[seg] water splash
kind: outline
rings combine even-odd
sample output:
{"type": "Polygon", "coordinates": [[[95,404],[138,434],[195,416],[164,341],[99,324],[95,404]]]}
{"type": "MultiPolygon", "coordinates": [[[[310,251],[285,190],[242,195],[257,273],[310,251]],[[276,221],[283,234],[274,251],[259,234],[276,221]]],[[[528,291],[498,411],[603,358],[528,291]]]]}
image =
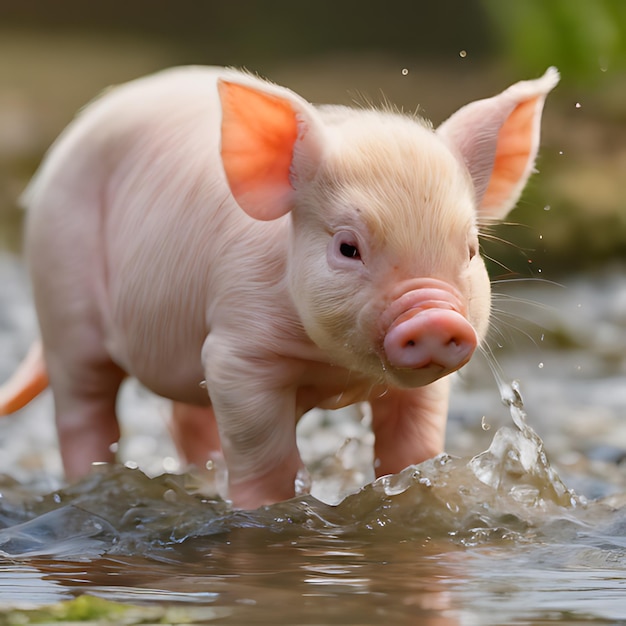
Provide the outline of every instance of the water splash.
{"type": "Polygon", "coordinates": [[[516,380],[509,385],[500,380],[498,380],[502,401],[509,409],[512,420],[516,428],[503,427],[496,433],[488,450],[476,456],[470,461],[469,466],[480,481],[498,491],[503,492],[516,501],[528,506],[545,508],[549,503],[564,507],[573,507],[583,504],[582,499],[565,486],[548,461],[543,442],[534,430],[528,425],[519,384],[516,380]]]}
{"type": "MultiPolygon", "coordinates": [[[[513,424],[498,429],[488,449],[472,458],[459,458],[443,454],[394,475],[383,476],[334,506],[307,495],[253,511],[233,511],[228,504],[203,490],[201,478],[190,475],[149,478],[136,469],[100,466],[90,477],[65,489],[7,506],[11,498],[4,498],[4,508],[0,509],[0,548],[6,557],[21,559],[45,555],[55,558],[82,559],[100,555],[143,556],[156,560],[185,561],[206,553],[215,542],[242,542],[241,533],[254,532],[255,539],[274,544],[277,534],[290,541],[327,537],[337,541],[421,541],[434,539],[464,546],[506,541],[521,542],[556,523],[578,524],[585,502],[568,489],[551,467],[541,439],[528,424],[518,383],[506,384],[498,377],[502,401],[509,409],[513,424]]],[[[301,488],[307,488],[307,478],[303,473],[301,488]]]]}

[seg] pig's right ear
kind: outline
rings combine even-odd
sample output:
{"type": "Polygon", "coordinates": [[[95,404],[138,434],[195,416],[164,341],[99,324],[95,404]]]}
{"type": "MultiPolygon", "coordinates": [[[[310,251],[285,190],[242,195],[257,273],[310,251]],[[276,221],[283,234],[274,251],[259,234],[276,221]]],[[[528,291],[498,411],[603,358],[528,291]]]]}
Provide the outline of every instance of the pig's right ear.
{"type": "Polygon", "coordinates": [[[308,103],[289,91],[270,87],[266,89],[221,79],[217,82],[222,109],[221,138],[221,156],[226,177],[233,196],[241,208],[251,217],[261,220],[271,220],[281,217],[293,208],[296,187],[301,183],[311,179],[317,169],[321,156],[321,135],[314,108],[308,103]]]}
{"type": "Polygon", "coordinates": [[[555,68],[549,68],[541,79],[517,82],[497,96],[471,103],[461,108],[439,127],[437,134],[462,158],[470,173],[475,189],[479,218],[486,221],[502,219],[515,205],[532,171],[539,146],[540,124],[544,101],[547,95],[558,83],[559,75],[555,68]]]}

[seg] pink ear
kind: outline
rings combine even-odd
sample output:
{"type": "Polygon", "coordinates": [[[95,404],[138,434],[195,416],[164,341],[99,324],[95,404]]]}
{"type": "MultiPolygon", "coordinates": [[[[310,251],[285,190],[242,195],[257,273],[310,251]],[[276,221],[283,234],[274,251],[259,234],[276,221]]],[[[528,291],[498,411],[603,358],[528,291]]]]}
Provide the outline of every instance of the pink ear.
{"type": "Polygon", "coordinates": [[[533,169],[539,145],[541,115],[545,98],[558,82],[559,76],[555,68],[549,68],[541,79],[519,82],[495,97],[470,103],[455,113],[438,128],[438,134],[462,157],[474,182],[479,213],[482,218],[493,219],[502,219],[515,205],[533,169]]]}
{"type": "Polygon", "coordinates": [[[299,131],[297,115],[288,99],[246,85],[220,80],[218,86],[222,106],[221,155],[226,176],[233,196],[242,209],[256,219],[271,220],[282,216],[292,208],[294,191],[291,181],[291,172],[294,150],[299,131]]]}

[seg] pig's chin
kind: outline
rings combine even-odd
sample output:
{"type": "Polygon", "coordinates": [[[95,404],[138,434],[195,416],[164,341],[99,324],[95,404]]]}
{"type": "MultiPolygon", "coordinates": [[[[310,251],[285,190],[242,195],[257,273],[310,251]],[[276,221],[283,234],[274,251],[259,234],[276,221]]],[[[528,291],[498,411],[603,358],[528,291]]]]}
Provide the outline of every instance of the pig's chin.
{"type": "Polygon", "coordinates": [[[456,369],[449,369],[437,364],[431,364],[427,366],[418,368],[395,368],[387,366],[384,367],[384,375],[386,380],[391,384],[397,387],[404,388],[412,388],[424,386],[430,384],[443,377],[451,373],[456,369]]]}

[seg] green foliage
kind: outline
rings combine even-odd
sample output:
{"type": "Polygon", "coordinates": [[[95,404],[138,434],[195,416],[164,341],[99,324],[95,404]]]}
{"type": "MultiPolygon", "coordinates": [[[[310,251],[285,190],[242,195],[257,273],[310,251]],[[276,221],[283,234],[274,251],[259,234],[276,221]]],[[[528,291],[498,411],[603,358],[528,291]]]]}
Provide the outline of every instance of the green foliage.
{"type": "Polygon", "coordinates": [[[567,79],[577,82],[591,82],[603,72],[626,69],[626,2],[622,0],[482,0],[485,10],[494,27],[494,35],[510,61],[525,71],[537,73],[543,71],[547,65],[556,65],[567,79]]]}
{"type": "Polygon", "coordinates": [[[67,626],[77,625],[118,626],[137,626],[144,624],[186,625],[207,623],[230,614],[230,609],[223,607],[197,606],[182,606],[162,604],[150,604],[134,605],[115,602],[88,595],[82,595],[74,599],[31,610],[18,610],[7,612],[0,612],[0,626],[13,626],[48,625],[57,624],[67,626]]]}
{"type": "Polygon", "coordinates": [[[53,605],[49,607],[27,611],[16,611],[0,616],[0,624],[11,626],[16,626],[24,624],[79,623],[97,622],[104,624],[123,624],[130,623],[122,619],[128,608],[124,605],[87,595],[82,595],[72,600],[53,605]]]}

